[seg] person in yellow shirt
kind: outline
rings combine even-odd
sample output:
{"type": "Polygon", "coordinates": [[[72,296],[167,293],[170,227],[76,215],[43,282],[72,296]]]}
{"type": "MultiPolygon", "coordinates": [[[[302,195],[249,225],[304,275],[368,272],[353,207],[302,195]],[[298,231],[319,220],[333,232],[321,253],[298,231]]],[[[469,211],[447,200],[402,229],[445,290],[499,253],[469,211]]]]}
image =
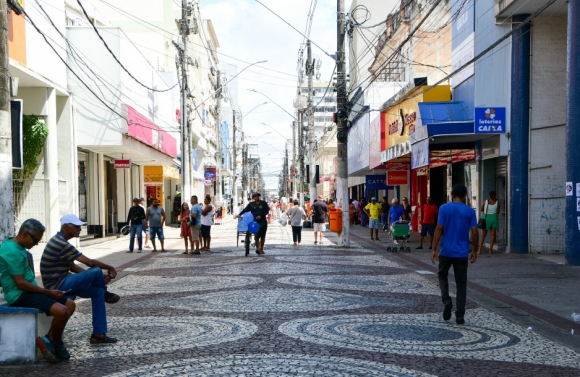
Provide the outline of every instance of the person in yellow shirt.
{"type": "Polygon", "coordinates": [[[381,204],[377,203],[375,197],[372,197],[370,203],[363,208],[364,212],[368,215],[369,219],[369,228],[370,232],[371,240],[375,240],[380,241],[378,237],[379,221],[379,213],[381,208],[381,204]],[[375,233],[373,238],[373,229],[375,233]]]}

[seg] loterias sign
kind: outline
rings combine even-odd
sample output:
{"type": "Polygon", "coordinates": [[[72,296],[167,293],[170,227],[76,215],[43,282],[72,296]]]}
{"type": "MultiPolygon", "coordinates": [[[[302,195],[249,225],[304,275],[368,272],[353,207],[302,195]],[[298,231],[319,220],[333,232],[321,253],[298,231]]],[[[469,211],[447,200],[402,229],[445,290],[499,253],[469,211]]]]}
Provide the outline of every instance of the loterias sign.
{"type": "Polygon", "coordinates": [[[506,132],[506,107],[476,107],[474,119],[475,133],[497,134],[506,132]]]}

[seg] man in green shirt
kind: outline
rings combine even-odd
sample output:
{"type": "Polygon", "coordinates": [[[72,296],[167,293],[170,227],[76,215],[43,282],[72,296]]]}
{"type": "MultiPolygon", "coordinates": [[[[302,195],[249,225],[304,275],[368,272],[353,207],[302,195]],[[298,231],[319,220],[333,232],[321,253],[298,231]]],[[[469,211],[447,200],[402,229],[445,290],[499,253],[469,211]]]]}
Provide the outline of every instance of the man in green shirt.
{"type": "Polygon", "coordinates": [[[54,317],[50,330],[46,336],[38,337],[36,343],[46,360],[52,363],[71,358],[63,343],[62,335],[67,322],[74,312],[75,306],[73,301],[65,297],[66,292],[58,290],[50,290],[39,287],[36,282],[34,273],[29,263],[26,250],[36,246],[42,238],[45,228],[38,220],[28,219],[21,224],[17,237],[7,238],[0,247],[0,280],[4,293],[4,298],[11,307],[19,307],[36,308],[54,317]]]}

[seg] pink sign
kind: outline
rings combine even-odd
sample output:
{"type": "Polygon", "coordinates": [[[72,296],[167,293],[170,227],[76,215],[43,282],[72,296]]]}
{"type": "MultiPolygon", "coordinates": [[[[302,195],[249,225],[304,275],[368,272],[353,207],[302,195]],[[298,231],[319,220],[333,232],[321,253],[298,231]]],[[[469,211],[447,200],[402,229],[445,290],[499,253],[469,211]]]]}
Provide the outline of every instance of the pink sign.
{"type": "Polygon", "coordinates": [[[175,138],[168,133],[157,126],[151,121],[136,110],[130,106],[127,106],[128,134],[158,150],[169,155],[174,158],[177,157],[177,142],[175,138]]]}
{"type": "Polygon", "coordinates": [[[131,167],[131,160],[125,159],[122,160],[120,159],[116,160],[114,160],[114,168],[117,169],[130,169],[131,167]]]}

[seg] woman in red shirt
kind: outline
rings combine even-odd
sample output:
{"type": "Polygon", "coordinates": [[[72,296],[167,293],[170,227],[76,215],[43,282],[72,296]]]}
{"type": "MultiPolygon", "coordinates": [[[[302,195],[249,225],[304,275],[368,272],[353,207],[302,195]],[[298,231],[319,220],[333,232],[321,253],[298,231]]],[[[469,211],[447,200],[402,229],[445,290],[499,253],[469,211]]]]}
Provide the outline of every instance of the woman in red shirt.
{"type": "MultiPolygon", "coordinates": [[[[181,223],[181,228],[180,237],[184,239],[185,247],[185,251],[181,254],[188,254],[188,241],[191,237],[191,228],[186,222],[190,215],[190,212],[188,203],[184,202],[181,207],[181,211],[179,219],[181,223]]],[[[193,250],[193,241],[192,243],[192,252],[193,250]]]]}
{"type": "Polygon", "coordinates": [[[430,245],[429,249],[432,249],[433,238],[435,230],[437,223],[438,207],[433,203],[431,198],[429,195],[426,199],[426,204],[423,205],[422,219],[422,223],[420,241],[420,245],[415,249],[423,249],[423,241],[428,232],[430,236],[430,245]]]}

